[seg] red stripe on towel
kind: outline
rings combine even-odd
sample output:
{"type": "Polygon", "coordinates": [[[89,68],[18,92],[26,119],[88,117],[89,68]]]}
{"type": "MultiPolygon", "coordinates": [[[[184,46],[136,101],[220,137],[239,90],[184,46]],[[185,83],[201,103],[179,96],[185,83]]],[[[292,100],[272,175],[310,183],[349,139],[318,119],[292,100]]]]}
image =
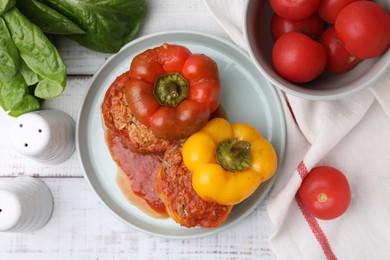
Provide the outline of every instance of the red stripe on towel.
{"type": "MultiPolygon", "coordinates": [[[[325,255],[329,260],[333,260],[337,259],[330,245],[326,236],[320,226],[317,220],[307,209],[302,202],[298,195],[296,195],[295,198],[300,209],[311,229],[314,235],[322,248],[325,255]]],[[[304,162],[303,161],[298,165],[297,170],[298,174],[300,175],[303,180],[308,173],[308,171],[304,162]]]]}
{"type": "Polygon", "coordinates": [[[301,163],[298,165],[297,170],[297,171],[302,179],[304,179],[308,173],[307,167],[306,166],[304,162],[302,160],[301,163]]]}

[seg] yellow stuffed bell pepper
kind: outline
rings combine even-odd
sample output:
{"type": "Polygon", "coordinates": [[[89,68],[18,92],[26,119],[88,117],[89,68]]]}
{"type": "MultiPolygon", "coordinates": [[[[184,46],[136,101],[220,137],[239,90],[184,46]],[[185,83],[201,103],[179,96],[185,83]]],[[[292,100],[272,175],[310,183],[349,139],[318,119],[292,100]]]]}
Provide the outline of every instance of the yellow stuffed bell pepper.
{"type": "Polygon", "coordinates": [[[249,125],[241,123],[230,124],[227,120],[220,118],[214,118],[207,123],[200,131],[190,136],[184,143],[182,152],[184,165],[193,173],[192,182],[193,188],[202,199],[224,205],[233,205],[239,203],[248,197],[257,189],[260,184],[273,176],[277,167],[277,156],[273,147],[255,128],[249,125]]]}

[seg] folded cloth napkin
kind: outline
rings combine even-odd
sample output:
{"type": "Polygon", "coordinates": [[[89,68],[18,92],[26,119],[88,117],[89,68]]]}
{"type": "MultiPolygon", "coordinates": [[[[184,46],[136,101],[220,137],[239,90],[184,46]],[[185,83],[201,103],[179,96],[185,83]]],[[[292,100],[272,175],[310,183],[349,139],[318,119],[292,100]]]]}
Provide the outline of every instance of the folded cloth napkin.
{"type": "MultiPolygon", "coordinates": [[[[270,244],[276,256],[281,259],[390,259],[390,203],[386,201],[390,196],[390,71],[389,67],[384,76],[368,89],[345,99],[334,101],[310,101],[280,92],[285,114],[287,134],[286,154],[267,203],[267,211],[275,229],[270,239],[270,244]],[[346,176],[351,186],[352,198],[349,209],[341,216],[332,220],[320,220],[311,215],[296,195],[304,177],[314,166],[327,165],[340,169],[346,176]]],[[[210,11],[235,43],[244,48],[242,28],[245,0],[228,1],[224,0],[204,0],[210,11]]]]}

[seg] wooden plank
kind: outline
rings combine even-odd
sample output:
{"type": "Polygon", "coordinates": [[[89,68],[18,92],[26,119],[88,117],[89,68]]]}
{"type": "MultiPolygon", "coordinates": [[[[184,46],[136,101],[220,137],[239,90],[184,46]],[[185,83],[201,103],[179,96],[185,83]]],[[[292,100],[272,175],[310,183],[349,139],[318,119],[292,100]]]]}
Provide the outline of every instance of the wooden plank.
{"type": "MultiPolygon", "coordinates": [[[[51,189],[54,199],[54,209],[53,214],[48,224],[38,231],[27,233],[10,233],[4,232],[0,234],[0,259],[150,259],[187,259],[197,257],[203,259],[275,259],[268,245],[268,238],[272,230],[272,226],[268,218],[263,204],[252,213],[247,219],[220,233],[202,238],[187,240],[175,240],[165,239],[145,234],[121,222],[100,204],[87,183],[83,178],[41,178],[51,189]]],[[[0,185],[9,179],[0,177],[0,185]]]]}

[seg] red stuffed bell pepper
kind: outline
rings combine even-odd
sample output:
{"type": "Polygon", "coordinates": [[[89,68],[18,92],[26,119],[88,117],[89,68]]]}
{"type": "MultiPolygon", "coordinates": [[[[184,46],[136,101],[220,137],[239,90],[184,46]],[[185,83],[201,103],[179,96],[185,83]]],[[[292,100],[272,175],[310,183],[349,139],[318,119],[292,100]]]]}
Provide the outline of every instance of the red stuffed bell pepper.
{"type": "Polygon", "coordinates": [[[192,54],[186,47],[178,45],[163,44],[162,46],[147,50],[134,58],[131,64],[129,73],[131,78],[126,85],[126,98],[129,106],[133,114],[140,122],[149,127],[156,136],[172,139],[186,137],[199,130],[208,120],[211,113],[219,106],[219,98],[221,90],[218,69],[216,62],[204,54],[192,54]]]}

